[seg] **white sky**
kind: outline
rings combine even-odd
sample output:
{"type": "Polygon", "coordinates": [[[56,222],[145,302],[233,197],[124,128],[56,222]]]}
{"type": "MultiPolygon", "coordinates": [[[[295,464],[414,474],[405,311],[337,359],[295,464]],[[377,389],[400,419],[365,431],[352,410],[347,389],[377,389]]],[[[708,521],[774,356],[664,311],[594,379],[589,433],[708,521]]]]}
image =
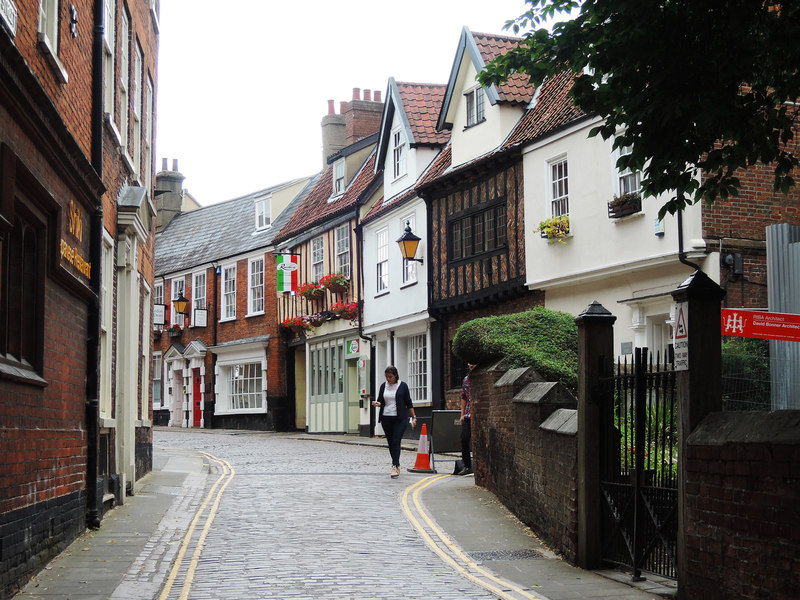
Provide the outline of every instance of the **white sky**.
{"type": "Polygon", "coordinates": [[[322,168],[320,121],[327,112],[327,99],[334,99],[337,113],[341,102],[351,100],[354,87],[380,91],[384,100],[389,76],[398,81],[447,84],[462,27],[466,24],[473,32],[504,33],[503,24],[526,11],[524,0],[407,0],[398,3],[379,0],[309,0],[304,2],[265,0],[161,0],[157,104],[156,171],[161,170],[162,158],[178,159],[185,187],[203,206],[234,198],[298,177],[314,174],[322,168]]]}

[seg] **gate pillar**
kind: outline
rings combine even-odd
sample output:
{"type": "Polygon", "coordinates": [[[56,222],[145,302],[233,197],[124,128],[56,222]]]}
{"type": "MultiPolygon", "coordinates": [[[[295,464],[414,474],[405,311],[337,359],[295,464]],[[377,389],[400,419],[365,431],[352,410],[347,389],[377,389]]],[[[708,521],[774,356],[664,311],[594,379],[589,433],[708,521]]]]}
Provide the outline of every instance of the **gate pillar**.
{"type": "Polygon", "coordinates": [[[721,302],[726,293],[702,271],[696,271],[673,292],[672,297],[679,307],[676,312],[675,337],[676,397],[678,406],[678,508],[677,565],[678,589],[679,598],[685,598],[689,591],[686,580],[688,574],[685,488],[686,439],[708,413],[722,411],[721,376],[721,302]],[[684,353],[679,362],[679,351],[684,353]]]}
{"type": "Polygon", "coordinates": [[[602,558],[601,507],[600,479],[601,475],[601,451],[603,440],[603,407],[608,404],[606,386],[601,384],[601,378],[611,376],[613,364],[613,326],[616,318],[598,302],[594,301],[575,319],[578,329],[578,453],[577,457],[578,479],[578,534],[577,563],[581,568],[592,569],[600,567],[602,558]]]}

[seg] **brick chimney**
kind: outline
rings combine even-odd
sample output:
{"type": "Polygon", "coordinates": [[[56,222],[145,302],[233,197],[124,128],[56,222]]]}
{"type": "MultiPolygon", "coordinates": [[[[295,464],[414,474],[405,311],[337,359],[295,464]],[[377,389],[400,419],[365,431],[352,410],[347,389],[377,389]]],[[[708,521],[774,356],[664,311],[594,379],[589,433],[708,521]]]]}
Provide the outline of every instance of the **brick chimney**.
{"type": "Polygon", "coordinates": [[[183,199],[183,189],[182,185],[185,178],[178,170],[178,160],[174,158],[172,170],[168,170],[168,158],[162,158],[162,170],[157,173],[155,183],[156,227],[156,232],[161,232],[176,216],[181,215],[183,199]]]}
{"type": "Polygon", "coordinates": [[[376,91],[374,100],[371,99],[372,94],[371,90],[364,90],[364,96],[362,100],[360,88],[353,88],[353,99],[347,104],[346,121],[346,129],[345,146],[349,145],[378,132],[380,127],[383,108],[383,104],[380,100],[380,93],[376,91]]]}

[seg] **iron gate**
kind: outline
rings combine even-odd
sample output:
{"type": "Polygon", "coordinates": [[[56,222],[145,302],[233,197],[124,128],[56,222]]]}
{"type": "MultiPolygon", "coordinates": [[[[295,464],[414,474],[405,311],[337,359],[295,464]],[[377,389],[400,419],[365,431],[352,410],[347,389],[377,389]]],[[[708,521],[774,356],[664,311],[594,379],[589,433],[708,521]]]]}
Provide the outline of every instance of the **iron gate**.
{"type": "Polygon", "coordinates": [[[639,579],[643,570],[676,579],[676,551],[678,508],[677,479],[677,408],[675,398],[675,372],[667,362],[649,359],[647,348],[636,348],[633,364],[618,362],[614,376],[607,379],[607,398],[601,417],[605,434],[601,436],[602,452],[601,488],[603,509],[603,561],[612,565],[630,568],[635,579],[639,579]]]}

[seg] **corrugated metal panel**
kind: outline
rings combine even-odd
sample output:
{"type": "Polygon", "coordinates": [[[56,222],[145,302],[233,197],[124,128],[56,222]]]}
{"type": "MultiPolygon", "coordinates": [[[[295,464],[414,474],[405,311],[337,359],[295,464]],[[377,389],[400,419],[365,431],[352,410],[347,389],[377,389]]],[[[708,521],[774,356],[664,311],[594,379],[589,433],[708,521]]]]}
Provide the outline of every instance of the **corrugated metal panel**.
{"type": "MultiPolygon", "coordinates": [[[[779,224],[766,227],[767,249],[767,274],[769,311],[774,312],[800,314],[800,227],[787,224],[779,224]]],[[[770,341],[770,347],[772,390],[772,410],[793,409],[800,409],[800,342],[770,341]]]]}

